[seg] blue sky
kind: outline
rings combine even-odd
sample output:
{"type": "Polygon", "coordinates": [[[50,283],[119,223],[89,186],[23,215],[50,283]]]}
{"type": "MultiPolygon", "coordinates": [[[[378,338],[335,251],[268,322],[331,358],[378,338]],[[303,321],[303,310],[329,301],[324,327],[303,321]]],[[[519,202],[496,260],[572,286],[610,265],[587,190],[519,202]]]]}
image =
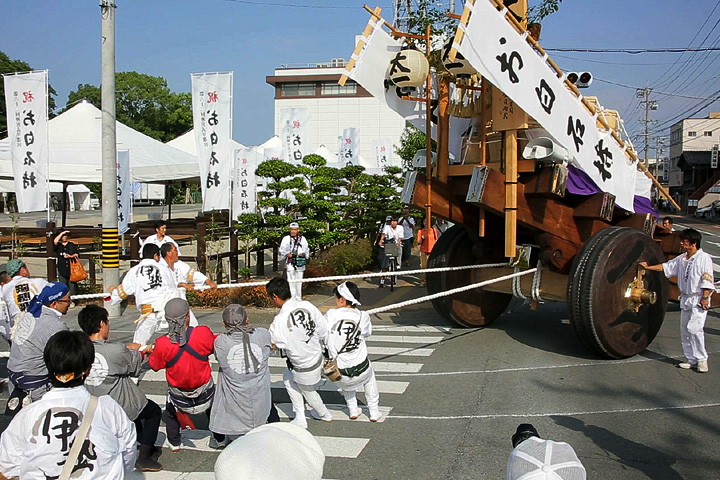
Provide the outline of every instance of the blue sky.
{"type": "MultiPolygon", "coordinates": [[[[117,0],[117,70],[141,72],[166,78],[173,91],[189,91],[191,72],[234,70],[235,74],[234,136],[236,140],[249,145],[261,143],[273,134],[273,88],[265,83],[265,77],[282,64],[326,61],[335,57],[349,58],[353,48],[354,36],[360,33],[368,19],[361,2],[354,0],[278,0],[278,2],[351,8],[296,8],[263,4],[251,5],[228,0],[117,0]]],[[[50,82],[58,92],[57,105],[64,106],[69,92],[82,83],[100,84],[100,11],[96,0],[3,0],[0,4],[0,50],[37,68],[50,69],[50,82]]],[[[632,2],[625,0],[564,0],[560,10],[544,21],[541,44],[547,47],[607,48],[666,48],[687,46],[716,5],[714,0],[681,1],[671,0],[632,2]]],[[[597,78],[632,86],[653,85],[676,59],[680,62],[657,85],[656,90],[705,98],[720,88],[719,63],[720,51],[695,55],[659,54],[634,55],[569,53],[550,54],[563,69],[590,70],[597,78]]],[[[586,94],[599,96],[603,106],[624,112],[631,130],[637,130],[640,116],[634,90],[596,81],[586,94]]],[[[698,100],[658,95],[659,109],[652,116],[662,122],[695,104],[698,100]]],[[[718,7],[693,44],[697,46],[710,31],[705,46],[720,42],[720,11],[718,7]]],[[[389,0],[379,2],[387,19],[392,17],[389,0]]],[[[669,136],[669,126],[660,130],[660,135],[669,136]]],[[[710,107],[695,115],[704,116],[710,107]]]]}

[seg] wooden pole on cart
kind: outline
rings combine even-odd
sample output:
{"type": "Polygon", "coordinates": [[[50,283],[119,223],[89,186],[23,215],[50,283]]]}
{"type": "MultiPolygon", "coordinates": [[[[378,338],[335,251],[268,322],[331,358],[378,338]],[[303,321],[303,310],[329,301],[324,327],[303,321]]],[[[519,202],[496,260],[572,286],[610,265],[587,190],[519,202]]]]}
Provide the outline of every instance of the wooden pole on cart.
{"type": "MultiPolygon", "coordinates": [[[[485,93],[491,90],[483,77],[480,83],[481,94],[480,133],[480,166],[485,165],[487,161],[486,154],[487,156],[487,102],[488,98],[485,93]]],[[[479,209],[479,235],[481,238],[485,236],[485,211],[481,206],[479,209]]]]}
{"type": "Polygon", "coordinates": [[[517,209],[517,157],[518,153],[517,148],[517,130],[508,130],[503,132],[504,138],[505,176],[505,188],[506,192],[505,213],[505,256],[511,258],[516,257],[517,209]]]}
{"type": "MultiPolygon", "coordinates": [[[[429,71],[426,80],[425,105],[426,127],[426,137],[427,141],[426,148],[426,184],[427,188],[426,211],[426,230],[432,228],[432,195],[431,191],[432,173],[432,111],[432,100],[431,96],[432,84],[432,79],[429,71]]],[[[429,62],[431,52],[431,33],[430,26],[427,24],[425,35],[426,56],[429,62]]]]}
{"type": "Polygon", "coordinates": [[[447,183],[449,175],[449,122],[450,118],[449,111],[449,85],[450,81],[447,79],[440,79],[438,90],[438,122],[437,145],[437,173],[439,182],[447,183]]]}

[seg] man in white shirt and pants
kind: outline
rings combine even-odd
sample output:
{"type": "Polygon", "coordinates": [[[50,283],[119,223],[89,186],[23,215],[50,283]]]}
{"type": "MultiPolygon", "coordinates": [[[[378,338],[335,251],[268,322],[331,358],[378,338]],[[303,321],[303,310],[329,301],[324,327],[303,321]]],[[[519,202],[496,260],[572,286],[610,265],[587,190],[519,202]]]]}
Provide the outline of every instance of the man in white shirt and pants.
{"type": "Polygon", "coordinates": [[[282,239],[279,249],[279,253],[284,257],[286,261],[287,279],[290,286],[292,298],[302,300],[302,281],[305,269],[305,265],[309,256],[309,247],[307,241],[303,236],[299,234],[299,224],[294,222],[289,225],[289,234],[282,239]]]}
{"type": "Polygon", "coordinates": [[[681,315],[681,342],[687,361],[679,363],[678,367],[684,369],[694,369],[701,373],[708,373],[708,355],[704,342],[704,327],[714,286],[713,264],[711,256],[700,249],[702,235],[696,229],[687,229],[680,233],[681,245],[685,252],[671,260],[661,264],[650,266],[645,262],[639,263],[644,269],[654,271],[661,271],[668,277],[676,276],[681,295],[680,299],[681,315]]]}
{"type": "Polygon", "coordinates": [[[304,400],[314,409],[310,414],[316,419],[328,422],[332,421],[332,414],[328,411],[316,389],[316,385],[320,382],[323,363],[322,344],[327,335],[327,322],[321,312],[311,303],[291,297],[290,289],[287,280],[276,276],[266,286],[268,295],[275,305],[281,309],[275,317],[269,329],[273,347],[282,349],[287,357],[288,366],[283,375],[285,386],[291,401],[295,417],[292,423],[307,429],[304,400]]]}

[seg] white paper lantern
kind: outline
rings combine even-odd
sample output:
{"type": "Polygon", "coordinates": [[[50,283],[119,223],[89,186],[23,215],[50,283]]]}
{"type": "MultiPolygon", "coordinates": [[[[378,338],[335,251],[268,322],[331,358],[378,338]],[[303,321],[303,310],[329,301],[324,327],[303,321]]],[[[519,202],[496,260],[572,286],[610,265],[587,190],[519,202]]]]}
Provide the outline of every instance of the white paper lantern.
{"type": "Polygon", "coordinates": [[[442,62],[445,69],[457,78],[468,78],[477,73],[477,72],[470,64],[460,52],[457,52],[455,61],[450,60],[449,56],[452,46],[452,40],[447,43],[443,49],[442,62]]]}
{"type": "Polygon", "coordinates": [[[419,51],[410,49],[399,51],[391,61],[388,71],[388,79],[395,85],[401,87],[418,87],[423,85],[426,81],[429,70],[429,64],[427,59],[424,54],[419,51]]]}

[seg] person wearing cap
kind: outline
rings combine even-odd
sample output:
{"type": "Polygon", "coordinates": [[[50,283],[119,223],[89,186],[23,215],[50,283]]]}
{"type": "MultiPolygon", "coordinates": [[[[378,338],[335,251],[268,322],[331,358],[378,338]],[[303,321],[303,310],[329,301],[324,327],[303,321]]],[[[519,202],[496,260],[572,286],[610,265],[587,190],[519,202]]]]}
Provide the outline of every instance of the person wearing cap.
{"type": "Polygon", "coordinates": [[[142,255],[144,245],[153,244],[161,248],[164,244],[168,243],[172,243],[178,248],[178,252],[180,251],[177,242],[168,235],[166,235],[167,227],[167,222],[163,220],[159,220],[154,222],[154,228],[156,233],[147,237],[141,244],[139,253],[142,255]]]}
{"type": "Polygon", "coordinates": [[[512,438],[513,448],[509,457],[506,473],[506,480],[586,480],[586,470],[573,449],[568,443],[541,439],[535,428],[530,424],[520,424],[512,438]]]}
{"type": "Polygon", "coordinates": [[[332,416],[324,404],[316,389],[321,379],[323,360],[323,344],[327,335],[327,326],[326,319],[318,309],[309,302],[292,298],[288,281],[280,277],[275,277],[266,284],[266,291],[271,300],[280,311],[274,318],[269,329],[274,348],[282,349],[286,357],[288,367],[283,374],[283,381],[291,401],[294,414],[293,423],[307,429],[304,398],[313,409],[310,414],[315,418],[327,422],[332,421],[332,416]]]}
{"type": "Polygon", "coordinates": [[[323,476],[325,457],[322,447],[311,433],[304,429],[289,423],[272,423],[255,428],[242,437],[234,441],[218,456],[214,468],[215,480],[255,480],[278,479],[307,480],[320,480],[323,476]]]}
{"type": "MultiPolygon", "coordinates": [[[[172,273],[175,283],[178,288],[179,298],[186,299],[186,292],[202,286],[206,285],[212,288],[217,288],[217,284],[206,276],[178,258],[179,254],[177,247],[174,243],[165,243],[160,249],[161,258],[160,264],[168,268],[172,273]]],[[[190,326],[198,326],[198,321],[191,309],[190,312],[190,326]]]]}
{"type": "Polygon", "coordinates": [[[304,274],[306,261],[309,256],[309,247],[307,241],[303,236],[299,234],[299,224],[294,222],[289,225],[289,234],[282,239],[279,249],[279,254],[285,258],[287,277],[293,298],[302,299],[302,279],[304,274]]]}
{"type": "MultiPolygon", "coordinates": [[[[215,385],[212,378],[209,357],[214,351],[215,334],[206,326],[189,327],[190,318],[188,301],[180,298],[175,298],[168,301],[165,306],[165,318],[169,325],[169,332],[156,340],[154,349],[149,359],[149,365],[155,372],[164,369],[168,386],[168,395],[164,416],[168,442],[172,451],[179,451],[181,443],[180,426],[178,419],[178,411],[188,414],[206,413],[210,418],[210,410],[215,392],[215,385]]],[[[225,444],[225,436],[214,432],[209,444],[211,448],[223,448],[225,444]]]]}
{"type": "Polygon", "coordinates": [[[161,471],[163,466],[156,461],[161,449],[154,447],[158,433],[162,415],[160,407],[153,401],[149,400],[134,381],[132,377],[138,377],[146,355],[152,351],[152,347],[148,347],[143,351],[138,351],[139,344],[124,344],[108,342],[110,327],[107,309],[96,305],[88,305],[78,313],[78,324],[92,342],[94,349],[94,361],[90,372],[85,381],[85,386],[91,394],[97,396],[108,395],[116,401],[135,424],[139,445],[139,453],[135,467],[141,471],[161,471]]]}
{"type": "Polygon", "coordinates": [[[268,359],[271,353],[272,341],[268,330],[260,327],[250,327],[246,310],[241,305],[231,304],[223,310],[222,318],[226,332],[217,336],[214,343],[215,355],[219,365],[218,385],[211,412],[210,431],[225,434],[231,440],[246,433],[254,428],[267,423],[269,418],[279,421],[279,417],[271,399],[271,380],[268,359]]]}
{"type": "Polygon", "coordinates": [[[67,313],[71,300],[68,289],[63,283],[48,283],[42,290],[39,295],[35,296],[29,304],[28,311],[22,314],[16,322],[16,328],[14,332],[7,367],[12,391],[8,400],[7,413],[16,414],[22,407],[24,402],[38,400],[49,388],[48,371],[43,356],[43,352],[48,341],[55,333],[69,329],[60,318],[67,313]]]}
{"type": "Polygon", "coordinates": [[[77,295],[77,282],[71,282],[70,277],[71,273],[70,268],[70,261],[79,261],[79,250],[77,245],[73,242],[69,240],[69,230],[64,230],[57,235],[54,240],[58,278],[60,282],[68,286],[71,296],[77,295]]]}
{"type": "Polygon", "coordinates": [[[409,267],[410,262],[410,258],[414,237],[415,236],[414,231],[416,224],[414,219],[410,215],[410,208],[402,208],[402,215],[398,221],[398,225],[403,228],[402,243],[403,247],[402,254],[402,262],[404,267],[409,267]]]}
{"type": "Polygon", "coordinates": [[[2,297],[7,306],[10,317],[11,327],[17,321],[17,317],[23,312],[25,312],[32,298],[39,294],[42,289],[48,284],[47,280],[40,278],[30,278],[30,273],[28,268],[24,262],[20,259],[13,259],[8,262],[6,266],[6,272],[11,280],[2,287],[2,297]]]}
{"type": "Polygon", "coordinates": [[[90,427],[81,447],[73,468],[73,478],[90,479],[122,479],[134,469],[137,451],[135,427],[118,403],[109,396],[93,397],[97,403],[93,415],[88,414],[88,408],[93,398],[83,384],[91,369],[94,356],[93,344],[83,332],[61,331],[52,336],[48,341],[43,353],[43,357],[53,388],[38,401],[23,409],[11,422],[0,438],[0,473],[8,478],[20,478],[24,480],[44,480],[60,476],[84,418],[90,419],[90,427]]]}
{"type": "Polygon", "coordinates": [[[143,246],[143,260],[127,272],[121,284],[117,287],[112,286],[108,289],[111,294],[111,304],[119,303],[130,295],[134,295],[137,308],[141,315],[136,324],[133,342],[142,345],[147,345],[158,329],[160,322],[164,321],[164,307],[169,299],[179,297],[179,293],[172,273],[167,267],[159,264],[160,256],[160,248],[151,243],[143,246]]]}
{"type": "MultiPolygon", "coordinates": [[[[382,232],[379,244],[381,248],[381,252],[383,255],[381,258],[381,272],[387,272],[389,268],[389,264],[390,260],[388,256],[384,255],[384,248],[385,244],[398,244],[402,245],[402,238],[404,233],[403,228],[398,225],[397,217],[392,217],[389,225],[385,225],[382,232]]],[[[381,276],[379,287],[384,287],[386,278],[381,276]]],[[[399,262],[400,258],[395,260],[399,262]]]]}
{"type": "Polygon", "coordinates": [[[334,292],[337,308],[328,310],[326,314],[328,325],[328,333],[326,339],[326,343],[330,360],[334,359],[342,377],[336,383],[340,388],[345,399],[351,419],[357,419],[362,412],[357,403],[356,392],[360,387],[364,387],[371,422],[377,422],[381,416],[379,408],[379,392],[373,369],[369,360],[367,348],[365,342],[372,332],[372,327],[369,315],[357,308],[361,306],[359,289],[354,282],[345,282],[334,288],[334,292]]]}

